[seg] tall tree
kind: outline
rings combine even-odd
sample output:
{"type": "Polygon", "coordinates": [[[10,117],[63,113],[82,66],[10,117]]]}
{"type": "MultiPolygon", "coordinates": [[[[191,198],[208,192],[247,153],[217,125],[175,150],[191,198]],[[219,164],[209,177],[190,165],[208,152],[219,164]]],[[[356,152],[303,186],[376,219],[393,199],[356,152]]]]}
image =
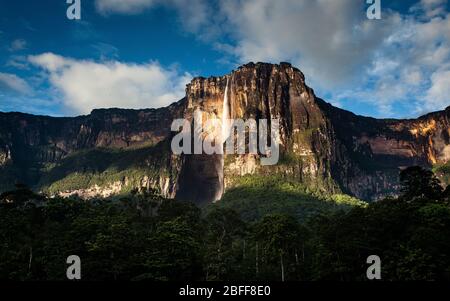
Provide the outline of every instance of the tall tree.
{"type": "Polygon", "coordinates": [[[413,199],[417,197],[423,197],[436,200],[441,198],[442,190],[443,190],[438,179],[437,179],[432,171],[423,168],[418,166],[412,166],[414,167],[409,167],[401,171],[400,175],[401,191],[402,195],[404,199],[413,199]]]}

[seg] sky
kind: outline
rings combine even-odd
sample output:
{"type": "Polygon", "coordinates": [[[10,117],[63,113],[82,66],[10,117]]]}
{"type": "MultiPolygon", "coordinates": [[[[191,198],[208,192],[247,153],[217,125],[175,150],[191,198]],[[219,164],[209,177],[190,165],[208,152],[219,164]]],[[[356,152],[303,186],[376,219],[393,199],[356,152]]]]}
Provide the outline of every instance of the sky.
{"type": "Polygon", "coordinates": [[[88,113],[95,108],[155,108],[168,105],[184,97],[186,84],[195,76],[222,76],[248,62],[290,62],[305,74],[307,84],[315,90],[316,95],[337,106],[362,115],[380,118],[413,118],[432,111],[441,110],[450,105],[450,0],[381,0],[381,20],[368,20],[366,12],[370,5],[362,0],[81,0],[81,20],[69,20],[66,14],[69,4],[64,0],[0,0],[0,112],[18,111],[35,114],[57,116],[74,116],[88,113]]]}

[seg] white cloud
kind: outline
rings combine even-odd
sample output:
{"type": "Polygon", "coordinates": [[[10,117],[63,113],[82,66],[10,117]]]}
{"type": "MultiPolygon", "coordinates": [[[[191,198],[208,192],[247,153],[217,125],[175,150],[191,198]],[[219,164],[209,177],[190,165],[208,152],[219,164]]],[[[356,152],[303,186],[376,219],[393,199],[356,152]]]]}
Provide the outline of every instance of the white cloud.
{"type": "Polygon", "coordinates": [[[223,27],[234,39],[229,45],[219,47],[227,53],[231,53],[242,63],[249,61],[267,61],[272,62],[289,61],[298,66],[306,75],[307,79],[316,90],[319,96],[323,93],[344,106],[357,102],[364,103],[364,108],[373,108],[369,115],[394,116],[401,114],[411,117],[423,112],[424,107],[431,110],[441,109],[450,104],[448,98],[438,97],[433,101],[431,90],[442,91],[442,80],[438,78],[447,74],[437,70],[450,63],[450,16],[443,6],[447,1],[433,0],[422,1],[415,14],[403,15],[387,9],[383,9],[382,20],[374,21],[366,19],[364,11],[364,1],[350,0],[337,1],[323,0],[288,0],[280,1],[258,0],[230,0],[222,2],[221,11],[226,21],[223,27]],[[395,109],[400,104],[402,108],[400,112],[395,109]]]}
{"type": "MultiPolygon", "coordinates": [[[[448,105],[448,98],[442,97],[444,79],[438,77],[446,75],[450,61],[450,15],[446,8],[447,0],[421,0],[411,7],[409,13],[403,14],[387,9],[383,4],[382,20],[368,20],[365,13],[366,1],[356,0],[231,0],[216,2],[204,0],[95,0],[97,11],[103,15],[122,14],[137,14],[159,6],[168,7],[176,11],[185,30],[196,34],[197,38],[205,39],[224,55],[219,62],[230,62],[245,63],[249,61],[265,61],[272,62],[289,61],[301,69],[319,96],[325,94],[346,108],[348,104],[363,103],[369,115],[396,116],[395,108],[398,103],[404,105],[401,114],[410,117],[422,112],[424,108],[436,110],[448,105]]],[[[63,85],[55,79],[64,79],[77,70],[76,66],[92,64],[99,68],[99,63],[77,61],[59,57],[39,63],[50,72],[55,84],[63,85]]],[[[135,71],[139,68],[150,68],[146,66],[110,62],[102,65],[106,73],[117,74],[120,65],[135,71]]],[[[69,100],[75,94],[59,87],[69,100]]],[[[158,67],[164,71],[178,78],[173,71],[158,67]]]]}
{"type": "MultiPolygon", "coordinates": [[[[377,51],[373,66],[380,65],[387,66],[391,62],[396,62],[398,67],[380,73],[370,77],[371,81],[380,82],[392,76],[391,88],[400,87],[402,92],[386,100],[392,105],[402,101],[408,101],[409,112],[402,112],[408,116],[415,116],[430,110],[441,110],[450,104],[450,100],[439,97],[440,101],[433,100],[430,91],[436,82],[440,82],[439,77],[445,75],[442,71],[450,62],[450,14],[441,17],[425,18],[421,15],[414,17],[403,17],[401,27],[393,31],[377,51]]],[[[376,105],[380,104],[380,99],[373,99],[372,103],[376,105]]],[[[380,92],[375,89],[373,92],[380,92]]]]}
{"type": "Polygon", "coordinates": [[[61,94],[65,106],[75,113],[88,113],[95,108],[119,107],[124,108],[148,108],[165,106],[184,97],[185,86],[191,78],[190,74],[179,74],[175,69],[166,69],[154,62],[146,64],[129,64],[116,61],[111,61],[102,63],[86,60],[77,60],[60,56],[52,53],[43,54],[29,57],[30,62],[48,71],[50,84],[61,94]]]}
{"type": "Polygon", "coordinates": [[[259,0],[230,0],[221,2],[221,13],[226,21],[222,28],[235,39],[226,46],[221,46],[225,53],[231,53],[242,63],[249,61],[267,61],[271,62],[290,61],[301,69],[319,96],[325,93],[345,107],[356,102],[363,103],[369,114],[373,116],[396,116],[400,114],[411,117],[423,112],[423,107],[432,110],[439,110],[450,104],[449,99],[434,91],[442,91],[443,79],[438,78],[448,73],[436,72],[450,63],[450,15],[445,9],[446,0],[424,0],[416,6],[414,14],[402,14],[386,9],[382,12],[382,20],[372,21],[365,18],[364,1],[352,0],[335,1],[327,0],[287,0],[281,1],[259,0]],[[401,104],[401,112],[395,110],[401,104]]]}
{"type": "Polygon", "coordinates": [[[254,61],[269,61],[273,62],[290,61],[301,68],[314,83],[330,89],[352,80],[364,67],[368,65],[374,52],[395,26],[400,25],[400,17],[395,14],[385,14],[383,20],[375,22],[368,20],[364,12],[364,1],[350,0],[335,1],[323,0],[287,0],[283,1],[255,0],[242,1],[231,0],[222,2],[222,11],[226,18],[229,31],[235,39],[235,53],[241,62],[254,61]]]}
{"type": "Polygon", "coordinates": [[[421,1],[412,7],[411,10],[413,12],[421,11],[423,12],[425,17],[430,18],[445,14],[445,6],[447,2],[447,0],[421,0],[421,1]]]}
{"type": "Polygon", "coordinates": [[[401,73],[401,81],[409,85],[416,86],[420,85],[424,80],[424,78],[422,72],[420,68],[414,67],[403,67],[401,73]]]}
{"type": "Polygon", "coordinates": [[[434,73],[431,77],[431,85],[430,89],[426,92],[426,110],[434,110],[443,108],[450,105],[450,70],[439,70],[434,73]]]}
{"type": "Polygon", "coordinates": [[[57,71],[61,70],[65,67],[67,67],[71,64],[75,62],[74,60],[70,59],[51,53],[45,53],[40,55],[34,56],[30,56],[29,59],[30,62],[43,68],[55,74],[57,73],[57,71]]]}
{"type": "Polygon", "coordinates": [[[26,81],[14,74],[0,72],[0,91],[4,92],[9,94],[10,93],[26,95],[30,95],[32,91],[31,87],[30,87],[26,81]]]}
{"type": "Polygon", "coordinates": [[[14,68],[22,70],[26,70],[30,67],[28,65],[29,63],[26,56],[20,55],[11,55],[5,64],[5,66],[14,68]]]}
{"type": "MultiPolygon", "coordinates": [[[[228,44],[215,40],[214,44],[236,58],[239,63],[246,63],[250,61],[268,61],[272,62],[289,61],[298,66],[307,74],[309,80],[328,88],[350,81],[362,67],[369,64],[371,56],[378,46],[389,34],[393,27],[400,25],[400,16],[393,14],[387,15],[382,21],[372,22],[367,19],[364,9],[366,2],[358,0],[282,0],[278,1],[266,0],[227,0],[214,4],[210,1],[202,0],[132,0],[128,1],[108,0],[96,0],[97,11],[104,14],[120,14],[139,13],[159,5],[169,6],[176,9],[186,29],[195,33],[202,38],[215,37],[217,33],[231,36],[233,41],[228,44]]],[[[221,61],[237,61],[225,58],[221,61]]]]}

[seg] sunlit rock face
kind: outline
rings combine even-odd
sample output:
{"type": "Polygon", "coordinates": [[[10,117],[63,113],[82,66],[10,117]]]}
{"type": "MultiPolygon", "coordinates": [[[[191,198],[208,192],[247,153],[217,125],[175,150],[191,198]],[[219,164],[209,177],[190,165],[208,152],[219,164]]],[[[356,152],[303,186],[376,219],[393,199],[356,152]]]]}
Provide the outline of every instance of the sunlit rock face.
{"type": "Polygon", "coordinates": [[[277,165],[262,167],[258,158],[252,155],[234,156],[226,159],[228,164],[225,165],[225,186],[232,186],[235,178],[242,175],[256,173],[268,175],[280,174],[298,179],[315,189],[326,191],[333,191],[338,189],[331,179],[331,171],[329,162],[331,161],[330,136],[330,130],[325,117],[317,104],[313,91],[306,86],[304,75],[297,69],[286,63],[278,65],[264,64],[260,63],[256,64],[251,63],[241,67],[231,74],[230,91],[231,114],[232,118],[253,119],[280,119],[280,158],[277,165]]]}
{"type": "Polygon", "coordinates": [[[438,163],[444,163],[448,161],[449,137],[450,123],[449,125],[450,108],[439,112],[428,114],[417,119],[405,120],[384,120],[357,116],[349,112],[333,107],[321,100],[320,105],[332,125],[335,138],[333,149],[337,159],[333,166],[333,177],[345,191],[364,199],[376,199],[392,193],[398,192],[398,174],[401,169],[414,165],[430,167],[438,163]]]}
{"type": "MultiPolygon", "coordinates": [[[[450,159],[450,108],[412,120],[383,120],[358,116],[333,106],[316,97],[312,89],[306,85],[304,76],[299,70],[287,63],[274,64],[250,63],[237,69],[226,76],[194,79],[186,88],[186,97],[166,108],[141,110],[103,109],[93,111],[90,115],[71,118],[55,118],[16,113],[0,113],[0,190],[11,189],[15,181],[24,183],[38,190],[50,189],[52,193],[65,195],[84,194],[88,198],[98,196],[112,196],[132,190],[142,191],[149,189],[156,190],[165,197],[189,200],[199,203],[219,201],[225,191],[236,184],[239,177],[254,174],[270,176],[279,175],[297,180],[311,188],[325,193],[344,192],[369,201],[398,192],[398,173],[402,168],[413,165],[429,167],[435,164],[444,163],[450,159]],[[280,158],[278,164],[271,166],[261,166],[259,154],[231,155],[173,155],[170,148],[170,141],[175,134],[169,128],[175,118],[186,118],[193,123],[195,113],[200,111],[202,120],[214,119],[223,120],[227,115],[233,119],[280,119],[280,158]],[[73,178],[89,174],[73,186],[73,178]],[[101,152],[92,158],[92,149],[101,152]]],[[[203,137],[209,133],[207,128],[203,137]]]]}
{"type": "MultiPolygon", "coordinates": [[[[190,200],[201,204],[216,201],[220,199],[223,193],[224,188],[223,171],[223,165],[224,159],[222,154],[194,154],[182,155],[184,163],[180,171],[180,175],[176,194],[176,198],[184,200],[190,200]]],[[[196,78],[186,87],[186,109],[184,113],[184,118],[189,120],[192,125],[192,133],[196,132],[202,139],[206,139],[213,129],[209,129],[205,127],[195,129],[194,120],[201,120],[205,126],[208,119],[213,119],[222,121],[225,117],[223,116],[224,110],[224,101],[227,82],[226,76],[222,77],[213,77],[208,79],[202,78],[196,78]]],[[[217,141],[221,141],[220,132],[214,133],[217,141]]]]}
{"type": "Polygon", "coordinates": [[[186,115],[192,118],[193,111],[199,109],[211,118],[224,119],[224,110],[230,118],[246,120],[251,119],[280,119],[280,140],[281,156],[280,161],[288,157],[293,160],[288,164],[279,164],[268,167],[261,167],[259,155],[233,155],[219,156],[197,155],[186,156],[178,194],[180,198],[193,198],[192,194],[198,194],[198,190],[207,189],[206,194],[210,195],[209,201],[218,200],[227,187],[234,185],[233,180],[242,175],[255,173],[264,174],[278,173],[295,178],[323,191],[338,190],[337,186],[332,183],[330,166],[331,156],[329,130],[325,117],[316,102],[313,91],[305,85],[304,75],[297,69],[286,63],[278,65],[252,63],[241,67],[229,75],[221,77],[203,78],[195,78],[187,88],[186,99],[188,109],[186,115]],[[210,183],[206,189],[203,185],[193,185],[193,183],[210,183]],[[224,106],[225,100],[230,104],[224,106]]]}

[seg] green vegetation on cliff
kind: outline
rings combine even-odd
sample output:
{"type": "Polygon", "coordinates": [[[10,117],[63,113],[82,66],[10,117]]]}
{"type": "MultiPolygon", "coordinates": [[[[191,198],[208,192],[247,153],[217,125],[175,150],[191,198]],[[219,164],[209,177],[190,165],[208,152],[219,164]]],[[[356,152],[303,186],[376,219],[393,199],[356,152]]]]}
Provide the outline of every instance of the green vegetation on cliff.
{"type": "Polygon", "coordinates": [[[448,185],[450,184],[450,162],[448,162],[444,164],[438,164],[433,167],[433,172],[436,174],[443,184],[448,185]]]}
{"type": "Polygon", "coordinates": [[[348,195],[338,194],[326,195],[321,192],[312,190],[301,183],[292,179],[280,175],[266,176],[249,175],[241,177],[235,179],[233,186],[226,191],[221,201],[210,206],[216,206],[220,208],[231,208],[237,211],[241,215],[244,220],[254,221],[270,213],[290,214],[294,216],[299,220],[304,220],[320,213],[327,213],[342,210],[348,210],[355,206],[363,207],[368,204],[348,195]]]}
{"type": "Polygon", "coordinates": [[[81,189],[87,189],[96,185],[100,187],[106,187],[117,182],[121,182],[122,186],[121,193],[126,193],[131,191],[135,188],[141,186],[141,180],[145,177],[152,179],[157,179],[162,176],[168,176],[169,172],[168,153],[161,150],[166,144],[162,143],[155,146],[146,146],[138,148],[117,149],[111,148],[98,148],[80,151],[70,155],[57,164],[52,166],[47,167],[45,172],[36,188],[46,193],[55,194],[59,192],[70,191],[81,189]]]}

